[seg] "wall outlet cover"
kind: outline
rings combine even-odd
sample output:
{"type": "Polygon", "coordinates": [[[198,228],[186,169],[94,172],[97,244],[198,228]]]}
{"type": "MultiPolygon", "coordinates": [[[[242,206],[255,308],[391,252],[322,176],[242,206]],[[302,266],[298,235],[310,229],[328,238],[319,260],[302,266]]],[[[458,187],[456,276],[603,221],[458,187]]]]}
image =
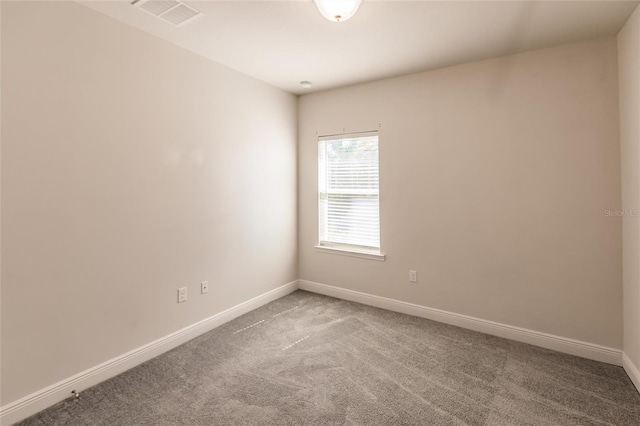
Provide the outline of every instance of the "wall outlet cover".
{"type": "Polygon", "coordinates": [[[187,300],[187,287],[183,287],[178,289],[178,303],[186,302],[187,300]]]}

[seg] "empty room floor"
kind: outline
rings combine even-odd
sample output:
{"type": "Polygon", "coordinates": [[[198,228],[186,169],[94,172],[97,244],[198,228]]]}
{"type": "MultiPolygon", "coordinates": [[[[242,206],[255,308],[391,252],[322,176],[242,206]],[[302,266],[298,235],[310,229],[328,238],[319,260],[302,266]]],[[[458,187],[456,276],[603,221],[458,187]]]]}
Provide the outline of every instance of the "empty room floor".
{"type": "Polygon", "coordinates": [[[621,368],[419,318],[302,291],[297,291],[225,324],[177,348],[81,393],[79,398],[66,400],[24,421],[20,425],[462,425],[640,425],[640,395],[621,368]]]}

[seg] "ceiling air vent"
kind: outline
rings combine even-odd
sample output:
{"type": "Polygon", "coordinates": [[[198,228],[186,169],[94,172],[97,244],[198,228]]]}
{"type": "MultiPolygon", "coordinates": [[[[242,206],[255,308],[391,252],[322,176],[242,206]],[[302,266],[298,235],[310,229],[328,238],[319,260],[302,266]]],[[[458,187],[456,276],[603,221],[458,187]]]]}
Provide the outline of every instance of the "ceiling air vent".
{"type": "Polygon", "coordinates": [[[200,15],[202,13],[180,1],[174,0],[136,0],[131,4],[163,20],[176,26],[179,26],[187,22],[200,15]]]}

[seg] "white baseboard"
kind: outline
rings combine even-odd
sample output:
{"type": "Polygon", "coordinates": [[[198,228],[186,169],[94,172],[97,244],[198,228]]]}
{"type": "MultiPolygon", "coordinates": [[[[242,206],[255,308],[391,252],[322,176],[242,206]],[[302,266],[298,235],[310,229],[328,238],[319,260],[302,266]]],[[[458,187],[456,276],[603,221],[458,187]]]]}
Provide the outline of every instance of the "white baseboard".
{"type": "Polygon", "coordinates": [[[6,405],[0,408],[0,424],[9,425],[26,418],[48,407],[69,397],[72,390],[80,391],[117,375],[157,356],[186,342],[231,320],[292,292],[298,288],[297,281],[293,281],[196,323],[98,365],[6,405]]]}
{"type": "Polygon", "coordinates": [[[292,292],[299,288],[304,290],[441,322],[582,357],[617,365],[622,365],[640,392],[640,372],[630,359],[619,350],[598,345],[481,319],[387,298],[304,280],[297,280],[279,287],[164,337],[128,352],[6,405],[0,408],[0,425],[11,425],[69,397],[74,389],[80,392],[85,389],[117,375],[184,343],[233,319],[292,292]]]}
{"type": "Polygon", "coordinates": [[[525,343],[619,366],[622,366],[622,351],[616,349],[554,335],[544,333],[477,318],[436,309],[401,301],[322,284],[303,280],[299,280],[299,289],[304,290],[389,310],[429,319],[448,324],[525,343]]]}
{"type": "Polygon", "coordinates": [[[639,393],[640,391],[640,369],[635,365],[627,355],[623,353],[623,365],[624,369],[634,384],[639,393]]]}

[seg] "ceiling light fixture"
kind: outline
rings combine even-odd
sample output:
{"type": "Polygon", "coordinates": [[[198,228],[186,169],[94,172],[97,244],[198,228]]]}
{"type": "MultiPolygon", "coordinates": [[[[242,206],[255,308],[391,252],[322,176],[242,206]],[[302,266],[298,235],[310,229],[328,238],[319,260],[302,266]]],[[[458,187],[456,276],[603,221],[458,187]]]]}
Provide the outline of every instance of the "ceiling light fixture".
{"type": "Polygon", "coordinates": [[[326,19],[336,22],[341,22],[350,19],[358,10],[363,0],[313,0],[313,1],[320,12],[326,19]]]}
{"type": "Polygon", "coordinates": [[[303,88],[307,89],[312,87],[312,83],[309,81],[301,81],[300,84],[303,88]]]}

